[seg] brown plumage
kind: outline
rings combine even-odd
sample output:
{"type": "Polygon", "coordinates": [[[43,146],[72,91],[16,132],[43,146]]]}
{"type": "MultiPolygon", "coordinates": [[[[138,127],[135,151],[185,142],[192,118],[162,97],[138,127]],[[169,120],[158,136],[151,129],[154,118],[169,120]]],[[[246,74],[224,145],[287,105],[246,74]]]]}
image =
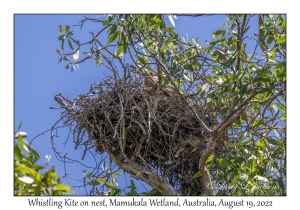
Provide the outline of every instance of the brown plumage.
{"type": "MultiPolygon", "coordinates": [[[[146,92],[155,92],[157,90],[157,86],[159,81],[158,76],[153,75],[153,73],[150,73],[150,76],[145,77],[144,84],[146,90],[150,90],[146,92]],[[151,90],[153,91],[150,91],[151,90]]],[[[172,85],[173,84],[169,84],[165,87],[162,86],[162,87],[160,91],[160,95],[169,96],[169,97],[172,96],[174,89],[172,85]]]]}
{"type": "Polygon", "coordinates": [[[145,87],[153,87],[157,85],[159,80],[158,81],[158,76],[151,75],[146,77],[145,78],[144,83],[145,87]]]}

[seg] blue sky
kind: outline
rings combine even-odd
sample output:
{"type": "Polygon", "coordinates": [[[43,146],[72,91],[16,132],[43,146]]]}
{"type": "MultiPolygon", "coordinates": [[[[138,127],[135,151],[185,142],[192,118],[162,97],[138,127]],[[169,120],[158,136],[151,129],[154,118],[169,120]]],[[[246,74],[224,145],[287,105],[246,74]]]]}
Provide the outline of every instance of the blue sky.
{"type": "MultiPolygon", "coordinates": [[[[16,131],[21,120],[23,125],[20,130],[28,133],[27,141],[32,140],[36,136],[45,131],[49,130],[60,118],[62,109],[49,109],[49,107],[59,105],[53,100],[56,94],[60,93],[72,100],[80,94],[86,94],[89,90],[92,83],[98,83],[104,78],[103,74],[106,70],[103,66],[97,67],[94,61],[90,60],[80,64],[80,68],[73,72],[64,68],[65,62],[58,64],[59,56],[55,53],[54,48],[60,48],[58,25],[70,25],[75,34],[72,36],[77,40],[84,42],[90,40],[89,31],[97,32],[101,26],[96,23],[85,25],[81,31],[79,27],[72,26],[78,23],[85,15],[14,15],[14,125],[14,130],[16,131]]],[[[194,38],[199,37],[200,43],[205,44],[204,40],[212,40],[211,32],[220,29],[220,24],[225,22],[225,16],[220,15],[197,18],[178,17],[175,21],[176,26],[175,29],[181,36],[186,37],[186,32],[189,38],[194,38]]],[[[46,132],[34,140],[32,147],[38,151],[41,156],[40,165],[46,162],[45,155],[52,155],[50,166],[54,165],[59,175],[63,175],[64,171],[64,167],[62,162],[56,160],[51,147],[50,136],[50,132],[46,132]]],[[[67,153],[70,158],[81,160],[82,151],[78,150],[74,151],[75,146],[71,138],[65,149],[60,146],[68,136],[68,129],[64,128],[59,131],[55,144],[58,145],[63,153],[67,153]]],[[[68,165],[67,171],[70,177],[82,179],[84,167],[78,164],[73,163],[68,165]]],[[[122,178],[118,178],[121,189],[129,185],[129,178],[127,178],[127,185],[122,178]]],[[[84,189],[75,187],[76,195],[85,195],[84,189]]],[[[79,185],[74,182],[68,183],[64,180],[63,183],[70,185],[79,185]]],[[[253,34],[255,30],[253,27],[248,33],[253,34]]],[[[139,192],[144,191],[144,188],[137,187],[139,192]]],[[[90,15],[89,17],[97,18],[97,15],[90,15]]],[[[84,162],[89,164],[89,158],[84,162]]]]}

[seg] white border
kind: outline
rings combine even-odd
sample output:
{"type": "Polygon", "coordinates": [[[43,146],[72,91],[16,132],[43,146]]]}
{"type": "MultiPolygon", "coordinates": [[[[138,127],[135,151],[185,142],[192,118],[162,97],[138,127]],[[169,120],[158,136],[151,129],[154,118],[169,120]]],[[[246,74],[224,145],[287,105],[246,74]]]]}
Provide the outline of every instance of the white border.
{"type": "MultiPolygon", "coordinates": [[[[4,209],[15,209],[16,207],[29,208],[27,198],[13,197],[13,178],[12,173],[13,169],[12,144],[13,122],[13,52],[13,37],[14,24],[13,22],[14,14],[19,13],[73,13],[96,13],[100,14],[117,13],[287,13],[287,23],[288,71],[287,75],[288,87],[288,101],[287,106],[288,110],[287,149],[288,166],[287,181],[287,197],[223,197],[211,198],[214,200],[226,199],[227,200],[237,200],[241,199],[254,201],[259,200],[272,200],[275,207],[294,207],[298,206],[299,194],[299,180],[297,180],[299,169],[298,153],[300,139],[298,139],[299,121],[299,104],[298,100],[299,94],[299,69],[298,65],[299,57],[299,14],[296,8],[300,8],[292,3],[296,1],[262,0],[243,1],[237,0],[226,1],[222,0],[206,1],[166,1],[156,0],[146,1],[136,0],[126,1],[122,0],[106,1],[49,1],[16,0],[1,2],[1,16],[0,20],[1,30],[1,64],[0,75],[1,105],[0,112],[1,150],[0,154],[1,188],[0,192],[1,206],[4,209]]],[[[94,197],[71,197],[79,201],[87,200],[98,200],[94,197]]],[[[120,200],[125,200],[132,199],[132,197],[119,197],[120,200]]],[[[62,200],[66,198],[56,198],[54,199],[62,200]]],[[[121,207],[127,209],[133,209],[130,207],[121,207]]],[[[71,207],[63,207],[63,209],[67,209],[71,207]]]]}

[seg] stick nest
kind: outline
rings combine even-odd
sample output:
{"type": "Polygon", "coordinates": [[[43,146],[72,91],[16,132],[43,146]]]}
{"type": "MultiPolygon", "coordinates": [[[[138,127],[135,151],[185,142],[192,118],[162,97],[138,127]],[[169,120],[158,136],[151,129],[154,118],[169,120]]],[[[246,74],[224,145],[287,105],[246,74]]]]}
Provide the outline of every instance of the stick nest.
{"type": "Polygon", "coordinates": [[[208,127],[214,127],[217,123],[216,119],[212,115],[210,111],[198,102],[198,99],[178,94],[178,91],[168,87],[164,87],[158,93],[156,84],[148,85],[145,87],[140,78],[129,77],[121,79],[115,79],[109,77],[105,81],[92,86],[90,92],[77,98],[73,101],[69,101],[61,95],[60,100],[68,101],[64,106],[66,115],[65,120],[66,124],[75,122],[76,126],[72,128],[77,137],[75,141],[77,147],[83,144],[87,150],[93,147],[100,153],[107,152],[113,160],[118,160],[117,165],[122,168],[122,163],[133,165],[140,172],[132,175],[145,180],[152,176],[160,177],[165,183],[169,183],[182,194],[185,194],[182,189],[189,189],[197,195],[201,194],[201,179],[192,178],[199,170],[199,162],[202,152],[205,148],[209,134],[198,121],[185,102],[189,103],[208,127]],[[84,140],[84,136],[88,136],[88,140],[84,140]]]}

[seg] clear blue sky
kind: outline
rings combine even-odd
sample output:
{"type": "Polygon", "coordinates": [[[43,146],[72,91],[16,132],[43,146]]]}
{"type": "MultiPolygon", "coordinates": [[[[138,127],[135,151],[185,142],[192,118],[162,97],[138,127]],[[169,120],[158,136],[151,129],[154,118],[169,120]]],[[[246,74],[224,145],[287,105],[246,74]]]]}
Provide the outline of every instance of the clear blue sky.
{"type": "MultiPolygon", "coordinates": [[[[64,68],[66,63],[58,64],[58,55],[54,52],[54,47],[60,48],[58,25],[69,25],[75,33],[73,37],[82,42],[90,40],[89,31],[97,32],[101,26],[95,23],[86,25],[81,31],[79,27],[74,27],[83,17],[83,15],[15,15],[14,19],[14,120],[15,132],[21,120],[23,124],[20,130],[28,133],[27,141],[29,141],[39,134],[51,128],[56,121],[60,119],[61,109],[49,109],[50,106],[59,106],[53,99],[56,94],[60,93],[72,100],[80,94],[86,94],[94,82],[99,83],[103,78],[103,74],[106,70],[103,66],[97,67],[91,59],[80,65],[80,68],[73,72],[64,68]]],[[[176,30],[181,36],[186,37],[186,32],[190,38],[199,37],[200,43],[205,44],[204,40],[212,40],[211,32],[221,28],[218,24],[225,23],[225,15],[218,15],[209,17],[191,18],[179,17],[175,20],[176,30]]],[[[50,137],[50,133],[46,132],[45,134],[34,140],[32,147],[40,153],[41,157],[40,164],[46,163],[45,155],[52,155],[50,166],[54,165],[59,175],[63,175],[64,171],[62,162],[57,161],[51,148],[50,137]]],[[[68,165],[67,171],[70,177],[80,179],[84,178],[82,173],[85,168],[78,164],[73,163],[68,165]]],[[[75,145],[70,138],[68,146],[62,151],[72,158],[81,160],[82,150],[74,151],[75,145]]],[[[59,130],[59,139],[56,139],[56,146],[64,142],[67,135],[68,129],[59,130]]],[[[126,185],[122,177],[118,179],[121,189],[130,184],[128,177],[126,185]]],[[[85,195],[84,189],[75,188],[76,195],[85,195]]],[[[255,29],[253,28],[247,32],[253,36],[255,29]]],[[[69,183],[62,181],[69,185],[79,185],[74,182],[69,183]]],[[[144,191],[144,188],[138,187],[138,192],[144,191]]],[[[96,19],[97,15],[87,15],[96,19]]],[[[84,162],[89,166],[89,158],[84,162]]]]}

